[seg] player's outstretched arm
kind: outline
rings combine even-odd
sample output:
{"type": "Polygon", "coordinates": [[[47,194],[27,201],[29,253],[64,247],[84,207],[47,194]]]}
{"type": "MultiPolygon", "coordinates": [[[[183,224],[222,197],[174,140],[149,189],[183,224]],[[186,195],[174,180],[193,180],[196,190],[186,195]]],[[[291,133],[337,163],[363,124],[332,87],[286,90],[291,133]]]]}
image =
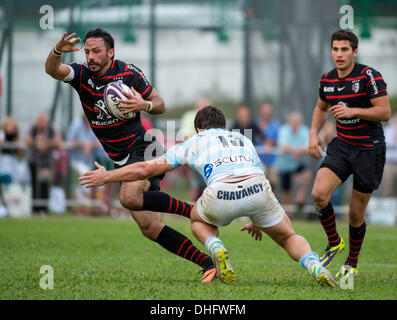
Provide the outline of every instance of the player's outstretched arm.
{"type": "Polygon", "coordinates": [[[61,59],[61,54],[64,52],[70,52],[77,51],[81,50],[73,45],[81,42],[81,38],[72,38],[77,34],[73,33],[68,36],[65,31],[62,37],[56,44],[53,50],[49,54],[45,64],[45,68],[46,72],[54,78],[58,80],[63,80],[69,75],[71,71],[69,65],[62,64],[61,59]]]}
{"type": "Polygon", "coordinates": [[[95,165],[98,169],[84,173],[79,179],[82,186],[84,185],[88,188],[115,182],[121,182],[142,180],[162,174],[173,169],[163,157],[160,157],[152,160],[134,163],[121,168],[108,171],[102,166],[95,161],[95,165]]]}
{"type": "Polygon", "coordinates": [[[313,158],[320,159],[322,158],[321,150],[325,152],[325,147],[318,134],[321,129],[325,123],[328,117],[328,107],[329,107],[328,103],[318,98],[318,100],[313,113],[311,126],[309,134],[309,139],[308,152],[313,158]]]}

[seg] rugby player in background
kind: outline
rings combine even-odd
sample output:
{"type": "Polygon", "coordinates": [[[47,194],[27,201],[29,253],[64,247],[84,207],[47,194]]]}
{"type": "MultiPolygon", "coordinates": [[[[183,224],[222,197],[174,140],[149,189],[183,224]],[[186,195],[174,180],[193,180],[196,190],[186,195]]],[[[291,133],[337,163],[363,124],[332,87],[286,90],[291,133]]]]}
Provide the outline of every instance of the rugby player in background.
{"type": "Polygon", "coordinates": [[[391,111],[385,83],[380,73],[371,67],[354,62],[358,51],[358,39],[354,33],[344,30],[340,30],[333,33],[331,39],[331,51],[335,68],[323,75],[320,80],[319,97],[313,113],[309,141],[309,154],[316,159],[321,159],[324,145],[319,136],[319,132],[328,118],[328,111],[335,118],[337,135],[327,147],[326,155],[321,164],[316,176],[312,192],[312,198],[319,215],[319,219],[328,237],[328,244],[320,259],[323,266],[329,266],[336,254],[342,251],[345,245],[344,241],[337,231],[334,210],[330,201],[331,196],[338,186],[345,182],[349,176],[353,174],[353,189],[350,197],[349,210],[349,253],[347,258],[337,274],[337,277],[347,276],[352,277],[356,276],[358,272],[358,258],[364,239],[366,230],[365,215],[365,210],[373,191],[377,189],[381,181],[385,162],[385,141],[381,121],[389,121],[391,111]]]}

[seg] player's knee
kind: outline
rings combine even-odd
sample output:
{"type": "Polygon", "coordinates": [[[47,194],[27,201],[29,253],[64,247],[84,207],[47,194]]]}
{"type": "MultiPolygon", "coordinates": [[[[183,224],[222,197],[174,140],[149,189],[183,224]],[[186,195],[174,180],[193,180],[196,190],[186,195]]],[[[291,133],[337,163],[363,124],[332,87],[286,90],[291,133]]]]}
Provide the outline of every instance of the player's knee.
{"type": "Polygon", "coordinates": [[[135,210],[137,211],[142,210],[143,203],[143,199],[142,194],[136,195],[129,194],[124,192],[121,192],[120,195],[120,202],[123,207],[130,210],[135,210]]]}
{"type": "Polygon", "coordinates": [[[357,225],[361,225],[364,221],[364,212],[363,212],[360,210],[354,208],[350,208],[349,211],[349,220],[350,224],[355,226],[357,225]]]}
{"type": "Polygon", "coordinates": [[[325,193],[320,191],[320,190],[313,188],[312,193],[311,191],[311,196],[317,208],[324,208],[328,203],[330,199],[328,195],[325,193]]]}

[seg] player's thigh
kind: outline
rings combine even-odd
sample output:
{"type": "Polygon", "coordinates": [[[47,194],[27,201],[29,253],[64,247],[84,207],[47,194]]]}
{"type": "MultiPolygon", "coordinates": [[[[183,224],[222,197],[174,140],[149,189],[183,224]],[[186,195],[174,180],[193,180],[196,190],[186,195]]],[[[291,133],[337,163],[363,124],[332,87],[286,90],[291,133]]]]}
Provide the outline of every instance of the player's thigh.
{"type": "Polygon", "coordinates": [[[312,191],[312,197],[315,202],[319,204],[328,203],[333,193],[337,188],[337,187],[341,185],[342,181],[332,170],[326,167],[323,167],[318,170],[314,183],[312,191]]]}
{"type": "Polygon", "coordinates": [[[365,215],[365,211],[368,203],[371,197],[372,193],[363,193],[353,189],[352,192],[350,199],[349,208],[349,220],[350,224],[354,227],[358,227],[361,226],[364,221],[365,215]]]}

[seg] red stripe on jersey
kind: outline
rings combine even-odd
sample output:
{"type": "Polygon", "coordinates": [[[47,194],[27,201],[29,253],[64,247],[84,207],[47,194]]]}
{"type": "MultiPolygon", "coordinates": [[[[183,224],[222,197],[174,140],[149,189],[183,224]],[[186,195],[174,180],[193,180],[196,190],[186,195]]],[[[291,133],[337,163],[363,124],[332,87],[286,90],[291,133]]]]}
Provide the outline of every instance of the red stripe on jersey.
{"type": "Polygon", "coordinates": [[[110,156],[116,156],[120,155],[120,153],[112,154],[114,153],[105,152],[110,156]]]}
{"type": "Polygon", "coordinates": [[[336,125],[336,126],[342,129],[346,130],[350,130],[359,129],[367,126],[369,124],[363,124],[358,126],[346,127],[341,126],[337,124],[336,125]]]}
{"type": "Polygon", "coordinates": [[[98,96],[102,96],[105,94],[101,93],[97,93],[93,91],[88,87],[81,83],[81,86],[88,91],[93,95],[98,96]]]}
{"type": "Polygon", "coordinates": [[[353,78],[337,79],[322,79],[319,81],[324,82],[333,82],[348,81],[352,81],[367,78],[364,75],[362,76],[355,77],[353,78]]]}
{"type": "Polygon", "coordinates": [[[371,137],[369,136],[356,136],[346,135],[339,132],[337,134],[342,136],[343,137],[353,139],[368,139],[371,137]]]}
{"type": "Polygon", "coordinates": [[[112,69],[114,67],[115,61],[114,59],[110,68],[112,69]]]}
{"type": "Polygon", "coordinates": [[[125,72],[128,68],[129,66],[129,64],[126,64],[125,68],[125,72]]]}
{"type": "Polygon", "coordinates": [[[375,146],[373,144],[367,145],[369,144],[365,144],[355,143],[351,142],[344,139],[339,136],[337,136],[338,140],[339,138],[340,140],[352,145],[358,146],[373,147],[375,146]]]}
{"type": "Polygon", "coordinates": [[[112,127],[120,125],[125,123],[126,122],[128,121],[126,120],[124,121],[120,121],[120,122],[105,126],[97,126],[90,123],[90,126],[94,128],[99,128],[99,129],[112,127]]]}
{"type": "Polygon", "coordinates": [[[135,136],[135,134],[134,134],[130,135],[130,136],[118,139],[110,140],[106,140],[99,138],[100,141],[105,142],[117,142],[129,139],[135,136]]]}
{"type": "Polygon", "coordinates": [[[92,76],[92,78],[97,79],[109,79],[121,76],[128,75],[133,75],[134,73],[130,71],[122,73],[120,73],[115,75],[111,75],[102,77],[96,77],[92,76]]]}
{"type": "Polygon", "coordinates": [[[339,98],[337,99],[344,98],[349,98],[361,96],[366,95],[368,94],[365,92],[361,93],[353,94],[346,95],[332,96],[326,96],[326,99],[332,99],[339,98]]]}
{"type": "Polygon", "coordinates": [[[376,78],[372,79],[368,82],[366,86],[368,87],[371,82],[374,81],[378,80],[382,80],[384,79],[380,76],[378,77],[374,77],[376,78]]]}
{"type": "Polygon", "coordinates": [[[140,95],[143,96],[144,96],[150,88],[152,86],[149,85],[145,91],[140,95]]]}
{"type": "Polygon", "coordinates": [[[83,106],[89,110],[93,112],[99,112],[99,110],[95,109],[90,107],[84,103],[82,103],[83,106]]]}
{"type": "Polygon", "coordinates": [[[136,140],[135,140],[125,149],[128,150],[136,143],[136,140]]]}
{"type": "Polygon", "coordinates": [[[379,91],[377,92],[379,93],[374,93],[374,94],[370,96],[373,96],[379,94],[381,92],[383,92],[387,90],[388,89],[383,89],[379,91]]]}
{"type": "Polygon", "coordinates": [[[369,66],[368,66],[362,70],[361,73],[361,74],[365,73],[363,72],[369,68],[369,66]]]}

